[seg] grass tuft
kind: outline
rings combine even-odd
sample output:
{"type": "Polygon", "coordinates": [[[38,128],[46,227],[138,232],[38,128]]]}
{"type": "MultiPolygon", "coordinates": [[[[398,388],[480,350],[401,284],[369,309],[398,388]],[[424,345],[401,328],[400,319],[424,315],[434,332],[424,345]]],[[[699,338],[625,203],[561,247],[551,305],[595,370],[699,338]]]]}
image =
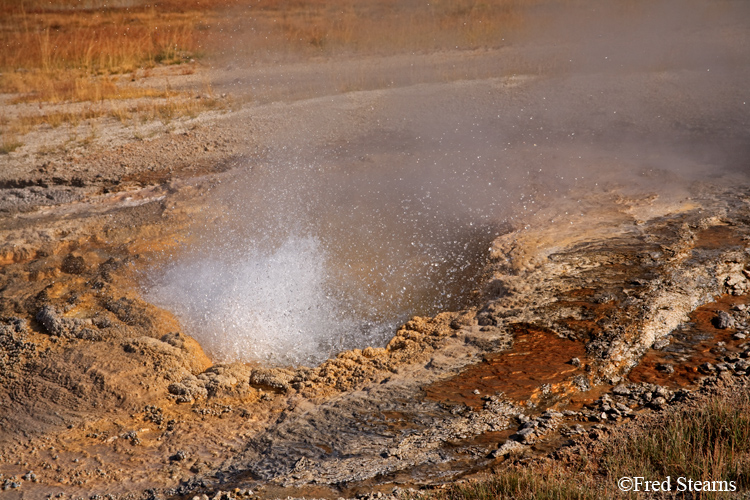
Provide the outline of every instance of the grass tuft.
{"type": "Polygon", "coordinates": [[[672,477],[675,482],[679,476],[699,481],[734,481],[738,489],[747,490],[750,486],[750,404],[746,395],[737,401],[719,398],[711,399],[705,406],[677,412],[655,429],[628,436],[609,450],[604,461],[604,465],[610,477],[617,478],[627,475],[635,475],[630,471],[637,471],[639,476],[655,478],[672,477]]]}
{"type": "Polygon", "coordinates": [[[10,153],[23,146],[23,143],[13,136],[8,137],[4,137],[2,143],[0,146],[0,154],[5,155],[10,153]]]}
{"type": "Polygon", "coordinates": [[[661,416],[658,424],[646,428],[631,430],[609,438],[598,451],[590,452],[584,451],[566,463],[558,462],[528,466],[513,466],[498,472],[484,480],[453,483],[441,488],[406,494],[403,500],[529,500],[536,499],[559,500],[582,500],[604,498],[641,498],[641,493],[621,492],[616,484],[621,477],[641,477],[651,481],[662,481],[671,476],[672,492],[655,498],[676,498],[679,477],[701,482],[714,482],[713,491],[692,492],[694,496],[684,498],[716,499],[735,498],[750,489],[750,401],[747,394],[734,397],[718,396],[706,401],[699,407],[681,409],[661,416]],[[737,491],[729,491],[729,481],[734,482],[737,491]]]}
{"type": "Polygon", "coordinates": [[[425,500],[429,499],[440,500],[597,500],[601,497],[592,489],[584,487],[574,479],[561,477],[554,474],[546,475],[528,471],[514,471],[498,474],[487,480],[458,483],[426,493],[418,493],[403,500],[425,500]]]}

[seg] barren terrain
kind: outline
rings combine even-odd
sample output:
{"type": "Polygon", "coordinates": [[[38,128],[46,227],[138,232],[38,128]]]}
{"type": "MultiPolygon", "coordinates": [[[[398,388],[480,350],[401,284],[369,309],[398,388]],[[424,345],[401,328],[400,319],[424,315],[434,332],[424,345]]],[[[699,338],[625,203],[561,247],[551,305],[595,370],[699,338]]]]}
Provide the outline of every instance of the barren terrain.
{"type": "MultiPolygon", "coordinates": [[[[284,16],[285,50],[260,45],[258,31],[281,15],[270,2],[251,18],[240,1],[210,13],[217,26],[235,25],[233,46],[221,29],[212,53],[196,60],[131,69],[133,87],[150,90],[102,100],[36,99],[44,90],[0,94],[4,143],[0,169],[0,481],[3,498],[316,498],[437,495],[443,485],[547,467],[606,454],[608,438],[662,425],[668,414],[705,406],[706,397],[742,398],[750,375],[750,111],[750,11],[742,1],[691,2],[691,10],[666,2],[511,2],[453,12],[439,1],[425,25],[409,2],[388,43],[375,43],[378,27],[360,22],[395,8],[385,1],[377,10],[347,11],[329,27],[317,11],[284,16]],[[290,357],[304,338],[276,345],[269,357],[253,356],[253,336],[201,322],[186,299],[160,296],[152,282],[167,279],[164,269],[197,258],[233,259],[260,236],[284,241],[291,226],[314,235],[341,270],[325,272],[354,281],[335,290],[346,299],[361,290],[390,296],[365,303],[376,311],[362,320],[390,325],[363,339],[348,331],[324,348],[290,357]],[[348,271],[356,261],[373,274],[348,271]],[[443,28],[444,38],[424,35],[443,28]]],[[[617,476],[572,465],[597,497],[617,496],[617,476]]],[[[303,300],[305,262],[292,262],[292,303],[303,300]]],[[[741,493],[750,487],[747,451],[733,458],[741,493]]],[[[247,303],[244,287],[220,316],[230,318],[247,303]]],[[[229,271],[218,288],[239,287],[229,271]]],[[[305,312],[299,324],[313,323],[315,311],[305,312]]],[[[176,267],[188,279],[197,266],[176,267]]]]}

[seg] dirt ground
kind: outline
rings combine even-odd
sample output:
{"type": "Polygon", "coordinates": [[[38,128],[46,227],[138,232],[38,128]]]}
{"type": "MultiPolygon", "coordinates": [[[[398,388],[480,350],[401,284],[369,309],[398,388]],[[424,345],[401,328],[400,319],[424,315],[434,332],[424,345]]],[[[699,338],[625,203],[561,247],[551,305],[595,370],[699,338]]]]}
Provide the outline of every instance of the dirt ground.
{"type": "MultiPolygon", "coordinates": [[[[191,74],[169,67],[155,70],[142,84],[195,90],[209,80],[220,106],[195,116],[130,125],[105,117],[56,128],[43,126],[23,137],[24,146],[0,157],[0,478],[4,498],[185,498],[224,491],[234,496],[338,498],[437,484],[492,469],[513,455],[540,457],[598,425],[627,426],[634,415],[658,413],[718,371],[745,380],[747,367],[718,368],[728,356],[744,354],[750,322],[750,107],[746,83],[750,74],[750,16],[720,16],[703,25],[687,14],[668,35],[648,28],[634,46],[621,42],[635,38],[606,23],[595,25],[599,44],[577,31],[533,33],[501,48],[396,55],[340,56],[311,61],[198,63],[191,74]],[[315,159],[338,168],[390,173],[391,166],[421,158],[431,161],[460,150],[455,165],[486,155],[503,160],[505,186],[488,191],[481,175],[457,193],[476,202],[470,208],[504,229],[489,248],[473,294],[458,308],[408,320],[383,343],[346,350],[315,366],[279,367],[257,362],[220,362],[208,356],[175,313],[144,300],[143,273],[189,240],[196,227],[212,226],[227,208],[213,195],[229,184],[252,190],[255,172],[292,158],[315,159]],[[629,410],[600,417],[603,394],[620,394],[629,410]],[[522,425],[533,419],[549,422],[530,435],[522,425]]],[[[11,104],[11,96],[0,96],[5,114],[21,113],[27,104],[11,104]]]]}

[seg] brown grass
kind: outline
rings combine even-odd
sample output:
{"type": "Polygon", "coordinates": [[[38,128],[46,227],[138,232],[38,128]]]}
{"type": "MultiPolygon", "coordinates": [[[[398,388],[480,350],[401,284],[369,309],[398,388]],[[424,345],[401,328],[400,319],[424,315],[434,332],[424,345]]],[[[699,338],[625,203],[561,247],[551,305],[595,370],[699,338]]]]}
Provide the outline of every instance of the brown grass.
{"type": "Polygon", "coordinates": [[[0,155],[8,154],[14,151],[23,145],[22,141],[21,143],[14,135],[6,136],[8,135],[4,136],[0,145],[0,155]]]}
{"type": "MultiPolygon", "coordinates": [[[[226,52],[259,58],[270,52],[276,54],[348,51],[365,52],[429,50],[444,48],[467,48],[497,44],[508,30],[521,21],[520,8],[533,0],[435,0],[429,3],[394,0],[311,0],[307,1],[257,0],[165,0],[148,3],[142,0],[52,0],[0,0],[0,42],[5,49],[0,54],[0,71],[24,70],[54,76],[56,72],[75,71],[84,75],[121,73],[158,64],[175,64],[211,52],[226,52]]],[[[17,77],[10,81],[3,77],[3,89],[21,91],[33,81],[34,77],[17,77]]]]}
{"type": "MultiPolygon", "coordinates": [[[[137,0],[104,1],[100,0],[70,0],[36,1],[0,0],[0,56],[0,92],[21,94],[14,102],[100,101],[106,99],[127,99],[135,97],[162,97],[163,93],[119,83],[112,75],[131,73],[139,69],[188,62],[201,55],[205,24],[211,21],[211,17],[191,3],[165,2],[149,5],[137,0]]],[[[223,3],[206,1],[210,15],[212,4],[223,7],[223,3]]]]}
{"type": "Polygon", "coordinates": [[[116,78],[108,77],[78,77],[70,74],[54,76],[38,73],[26,74],[12,73],[7,76],[6,87],[17,91],[34,89],[30,92],[23,93],[14,99],[10,103],[35,102],[83,102],[87,101],[96,102],[115,99],[129,99],[145,97],[168,97],[168,91],[154,88],[118,85],[116,78]]]}
{"type": "Polygon", "coordinates": [[[579,500],[603,498],[680,498],[723,499],[738,498],[750,489],[750,401],[748,393],[718,395],[702,400],[696,406],[672,410],[646,426],[620,430],[600,443],[597,451],[590,447],[564,461],[543,462],[527,466],[515,465],[499,471],[485,479],[449,484],[440,488],[402,495],[402,500],[511,500],[538,499],[579,500]],[[669,475],[673,492],[662,495],[619,491],[618,480],[623,477],[640,477],[663,482],[669,475]],[[678,477],[703,482],[717,482],[712,491],[679,495],[678,477]],[[730,480],[736,491],[731,491],[730,480]]]}
{"type": "Polygon", "coordinates": [[[178,118],[193,118],[206,111],[227,109],[233,105],[231,99],[220,99],[210,96],[200,96],[181,94],[172,94],[167,97],[156,99],[141,100],[129,103],[119,104],[115,101],[92,103],[81,109],[21,115],[13,119],[4,119],[1,124],[6,138],[3,143],[0,152],[6,154],[18,148],[22,144],[16,139],[20,135],[25,134],[42,125],[46,125],[55,128],[65,125],[77,126],[88,120],[110,117],[127,126],[154,121],[160,121],[165,125],[178,118]]]}
{"type": "MultiPolygon", "coordinates": [[[[207,56],[218,60],[267,61],[305,58],[318,55],[379,54],[498,46],[508,32],[523,25],[523,7],[540,0],[433,0],[429,3],[409,0],[0,0],[0,93],[17,93],[11,102],[86,102],[99,103],[145,97],[155,99],[170,98],[169,92],[132,84],[138,74],[159,65],[183,64],[182,74],[192,74],[195,65],[183,63],[207,56]]],[[[11,125],[23,132],[35,123],[71,123],[92,117],[110,115],[123,122],[148,115],[145,111],[109,104],[81,114],[78,118],[66,113],[50,113],[46,119],[36,116],[20,118],[11,125]]],[[[176,109],[189,101],[172,100],[168,106],[160,104],[159,116],[194,113],[203,105],[191,104],[182,111],[176,109]]]]}
{"type": "Polygon", "coordinates": [[[214,34],[214,42],[220,45],[233,45],[233,55],[252,59],[277,58],[285,56],[327,55],[345,53],[368,54],[382,54],[453,49],[466,49],[497,46],[503,43],[503,38],[523,25],[523,7],[533,4],[537,0],[438,0],[427,2],[396,0],[363,0],[303,1],[257,0],[248,15],[235,5],[235,22],[229,30],[214,34]],[[233,43],[230,38],[243,40],[241,44],[233,43]]]}
{"type": "MultiPolygon", "coordinates": [[[[21,69],[51,73],[58,71],[76,70],[86,74],[108,74],[132,71],[140,67],[163,63],[169,64],[189,59],[198,49],[197,39],[194,35],[196,23],[202,22],[200,12],[165,12],[154,7],[139,7],[121,9],[101,8],[86,10],[58,10],[55,5],[63,2],[54,2],[46,8],[30,8],[29,3],[10,0],[0,0],[0,15],[3,19],[0,40],[6,49],[0,53],[0,66],[4,71],[21,69]]],[[[88,2],[103,4],[107,2],[88,2]]]]}

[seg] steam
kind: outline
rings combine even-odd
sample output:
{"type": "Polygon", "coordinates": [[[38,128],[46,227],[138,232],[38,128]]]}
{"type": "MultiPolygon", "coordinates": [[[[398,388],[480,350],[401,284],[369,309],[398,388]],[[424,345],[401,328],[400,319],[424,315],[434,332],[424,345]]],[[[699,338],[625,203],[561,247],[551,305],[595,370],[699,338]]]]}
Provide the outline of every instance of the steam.
{"type": "Polygon", "coordinates": [[[315,364],[344,349],[384,345],[401,322],[416,314],[430,314],[462,307],[480,286],[479,279],[487,249],[502,227],[484,220],[467,207],[461,212],[445,187],[436,172],[425,177],[433,179],[428,186],[414,177],[413,160],[399,165],[395,158],[384,164],[366,162],[357,172],[346,160],[319,159],[314,165],[290,158],[246,167],[209,193],[216,211],[194,228],[190,243],[152,275],[146,296],[174,311],[215,360],[258,360],[274,364],[315,364]]]}
{"type": "MultiPolygon", "coordinates": [[[[619,193],[685,196],[695,181],[730,179],[747,183],[750,157],[750,96],[744,83],[750,75],[748,2],[667,1],[572,3],[535,11],[539,24],[530,23],[526,38],[516,38],[514,50],[487,54],[475,64],[498,63],[496,76],[470,80],[434,78],[426,83],[277,104],[257,105],[247,116],[247,133],[268,151],[263,160],[251,159],[209,193],[211,211],[193,228],[188,244],[164,266],[154,270],[147,296],[176,312],[188,330],[216,360],[260,361],[282,364],[317,363],[342,349],[386,344],[396,326],[412,315],[459,309],[471,303],[481,285],[481,273],[491,240],[512,226],[555,217],[573,206],[574,223],[584,227],[593,214],[577,207],[586,193],[619,193]],[[506,59],[515,54],[521,68],[537,68],[523,75],[510,70],[506,59]],[[705,27],[705,18],[717,26],[705,27]]],[[[378,77],[388,79],[388,65],[379,69],[378,77]]],[[[415,57],[413,74],[419,75],[420,58],[415,57]]],[[[313,79],[320,68],[307,68],[313,79]]]]}
{"type": "Polygon", "coordinates": [[[342,302],[330,294],[326,270],[326,256],[319,241],[311,236],[289,235],[278,248],[264,250],[252,247],[231,259],[206,257],[198,259],[193,258],[168,266],[159,285],[150,290],[156,297],[167,297],[179,316],[189,319],[191,327],[200,333],[204,348],[220,359],[251,359],[273,361],[299,362],[308,360],[311,353],[328,352],[340,347],[335,344],[335,339],[342,339],[356,325],[346,315],[342,302]],[[326,332],[326,336],[320,339],[320,332],[326,332]]]}

